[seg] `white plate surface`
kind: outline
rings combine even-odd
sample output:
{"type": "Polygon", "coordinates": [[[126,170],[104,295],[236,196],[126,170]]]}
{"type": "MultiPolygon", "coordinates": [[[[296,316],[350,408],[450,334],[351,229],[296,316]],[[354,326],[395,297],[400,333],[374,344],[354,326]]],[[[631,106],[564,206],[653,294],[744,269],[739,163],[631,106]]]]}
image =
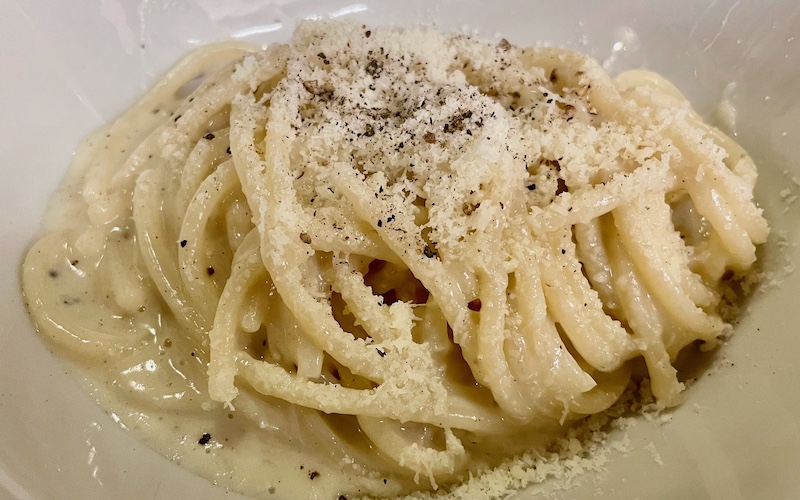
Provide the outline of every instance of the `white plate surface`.
{"type": "Polygon", "coordinates": [[[325,15],[352,17],[373,24],[433,24],[446,31],[475,33],[490,39],[506,38],[515,43],[547,42],[591,53],[615,72],[634,67],[654,68],[677,84],[705,116],[710,116],[726,90],[736,108],[736,137],[762,169],[757,194],[775,231],[764,253],[767,268],[783,279],[755,297],[729,345],[720,353],[730,362],[690,389],[685,404],[673,412],[667,425],[643,421],[626,431],[633,451],[615,455],[604,472],[588,474],[557,497],[584,498],[597,495],[618,498],[797,498],[800,494],[800,364],[794,358],[800,350],[800,276],[783,269],[797,258],[799,202],[786,203],[800,188],[800,110],[800,4],[789,0],[781,2],[706,1],[644,2],[465,1],[235,0],[224,2],[213,0],[94,0],[81,2],[0,0],[0,164],[3,192],[0,198],[0,287],[3,320],[0,324],[0,497],[25,499],[96,498],[237,498],[188,473],[141,445],[100,410],[78,380],[70,376],[34,332],[24,310],[18,284],[21,256],[36,234],[48,199],[67,168],[74,146],[88,133],[118,115],[183,54],[203,43],[235,37],[259,43],[287,40],[296,19],[325,15]]]}

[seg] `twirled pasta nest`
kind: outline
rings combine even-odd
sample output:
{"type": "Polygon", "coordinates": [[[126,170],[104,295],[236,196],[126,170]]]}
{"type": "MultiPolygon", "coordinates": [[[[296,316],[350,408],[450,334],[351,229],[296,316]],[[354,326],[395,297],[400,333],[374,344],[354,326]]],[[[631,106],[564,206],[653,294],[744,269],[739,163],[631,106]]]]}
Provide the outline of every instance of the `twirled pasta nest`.
{"type": "Polygon", "coordinates": [[[26,260],[24,287],[41,330],[78,352],[129,354],[155,344],[137,313],[156,311],[182,333],[173,339],[197,359],[187,376],[204,393],[206,365],[211,399],[255,416],[302,406],[301,415],[337,429],[343,453],[362,466],[397,478],[391,484],[370,483],[375,494],[391,494],[457,479],[548,439],[562,425],[611,406],[628,385],[633,364],[644,362],[657,400],[667,407],[679,403],[682,388],[672,364],[683,347],[696,341],[712,345],[728,327],[718,313],[730,280],[746,274],[755,261],[755,245],[764,242],[769,228],[751,198],[757,170],[744,150],[716,129],[705,124],[673,86],[653,73],[635,70],[611,79],[592,59],[560,49],[493,45],[462,37],[444,37],[430,30],[374,29],[328,21],[301,24],[292,43],[259,50],[235,44],[212,46],[192,54],[112,128],[106,142],[118,147],[99,153],[74,176],[89,214],[40,241],[26,260]],[[113,297],[113,308],[87,305],[83,318],[67,318],[41,276],[40,255],[68,247],[50,260],[63,262],[78,253],[98,269],[91,293],[113,297]],[[121,332],[85,326],[99,315],[114,316],[125,324],[121,332]],[[186,97],[182,93],[197,74],[222,66],[186,97]]]}

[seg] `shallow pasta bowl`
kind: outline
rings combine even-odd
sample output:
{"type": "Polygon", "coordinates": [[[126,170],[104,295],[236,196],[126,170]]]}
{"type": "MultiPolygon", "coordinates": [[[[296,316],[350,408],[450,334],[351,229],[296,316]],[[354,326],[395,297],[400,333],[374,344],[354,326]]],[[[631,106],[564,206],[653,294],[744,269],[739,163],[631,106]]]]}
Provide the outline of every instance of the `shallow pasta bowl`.
{"type": "MultiPolygon", "coordinates": [[[[54,1],[34,3],[0,0],[0,40],[5,48],[0,55],[0,108],[3,112],[0,163],[8,188],[3,199],[2,247],[6,260],[2,267],[4,321],[0,331],[0,426],[7,431],[0,455],[0,495],[15,498],[218,498],[223,492],[146,448],[95,405],[87,391],[36,335],[24,311],[18,284],[20,258],[38,231],[47,201],[65,172],[75,145],[93,130],[117,116],[183,54],[203,43],[232,38],[263,44],[288,39],[296,19],[327,15],[351,17],[372,24],[433,23],[444,31],[476,33],[487,39],[505,38],[517,44],[550,43],[593,54],[611,73],[641,67],[655,70],[676,83],[704,117],[719,120],[753,156],[761,169],[757,195],[774,230],[762,253],[766,279],[763,288],[752,297],[732,339],[715,356],[713,367],[700,372],[703,380],[689,388],[683,406],[654,421],[643,418],[612,436],[627,448],[611,455],[602,470],[578,477],[562,495],[567,498],[597,496],[633,497],[790,498],[799,493],[794,474],[800,467],[800,396],[795,388],[800,370],[792,355],[800,346],[794,327],[800,318],[796,302],[800,279],[792,270],[797,256],[799,204],[793,201],[800,190],[800,103],[800,39],[800,8],[791,2],[752,3],[721,1],[706,4],[688,1],[656,4],[615,1],[599,4],[498,1],[489,8],[481,1],[404,2],[402,6],[388,1],[235,1],[222,5],[206,0],[179,3],[100,0],[70,5],[54,1]]],[[[555,480],[547,488],[568,486],[555,480]]]]}

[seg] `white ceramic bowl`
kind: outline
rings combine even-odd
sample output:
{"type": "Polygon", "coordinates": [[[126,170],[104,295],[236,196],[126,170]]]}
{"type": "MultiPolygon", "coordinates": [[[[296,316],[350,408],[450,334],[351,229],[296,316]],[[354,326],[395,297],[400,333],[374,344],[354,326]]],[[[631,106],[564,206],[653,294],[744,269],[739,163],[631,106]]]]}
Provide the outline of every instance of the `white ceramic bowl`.
{"type": "Polygon", "coordinates": [[[630,438],[631,452],[614,454],[604,471],[581,476],[574,487],[555,495],[566,498],[792,498],[800,497],[800,364],[794,358],[800,347],[799,276],[787,268],[797,257],[799,203],[788,203],[800,188],[800,48],[800,7],[796,2],[682,1],[665,2],[481,1],[234,0],[154,1],[92,0],[83,2],[0,0],[0,112],[0,166],[3,176],[0,273],[3,313],[0,329],[0,496],[23,499],[96,498],[234,498],[148,450],[97,407],[79,381],[69,376],[34,331],[24,311],[18,283],[21,256],[37,232],[48,198],[67,169],[74,146],[88,133],[118,115],[183,54],[202,43],[235,37],[260,43],[286,40],[298,18],[326,15],[353,17],[368,23],[433,23],[443,30],[475,32],[489,39],[503,37],[520,44],[547,42],[587,52],[606,63],[612,72],[635,67],[653,68],[677,84],[705,116],[711,116],[724,93],[736,108],[736,137],[761,166],[757,195],[775,231],[763,252],[766,267],[782,281],[754,297],[732,340],[717,356],[728,361],[689,390],[685,404],[673,412],[670,424],[644,421],[616,436],[630,438]]]}

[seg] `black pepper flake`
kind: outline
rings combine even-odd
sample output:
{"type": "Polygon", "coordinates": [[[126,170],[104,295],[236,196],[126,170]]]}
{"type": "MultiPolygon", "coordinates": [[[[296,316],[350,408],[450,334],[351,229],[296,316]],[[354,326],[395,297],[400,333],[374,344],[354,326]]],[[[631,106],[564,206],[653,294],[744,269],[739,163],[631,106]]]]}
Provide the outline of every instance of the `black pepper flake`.
{"type": "Polygon", "coordinates": [[[534,183],[527,185],[527,189],[530,191],[532,191],[536,189],[536,184],[534,183]]]}
{"type": "Polygon", "coordinates": [[[500,49],[504,51],[508,51],[512,46],[508,40],[504,38],[502,39],[501,39],[497,46],[500,49]]]}
{"type": "Polygon", "coordinates": [[[69,262],[72,267],[76,267],[78,265],[79,261],[80,260],[73,260],[69,262]]]}
{"type": "Polygon", "coordinates": [[[325,101],[331,100],[334,96],[335,89],[331,83],[325,83],[320,85],[318,81],[314,80],[315,81],[303,81],[303,87],[311,94],[316,96],[325,101]]]}
{"type": "Polygon", "coordinates": [[[301,241],[306,244],[310,244],[311,242],[311,237],[306,233],[304,232],[299,234],[301,235],[299,236],[301,241]]]}
{"type": "Polygon", "coordinates": [[[558,178],[557,183],[558,181],[558,183],[555,195],[557,196],[561,194],[569,191],[568,187],[565,180],[562,178],[558,178]]]}
{"type": "Polygon", "coordinates": [[[48,273],[48,275],[52,278],[57,278],[59,274],[57,270],[53,269],[51,269],[48,273]]]}
{"type": "Polygon", "coordinates": [[[369,63],[366,65],[365,70],[368,74],[374,78],[379,77],[383,70],[382,65],[375,59],[371,59],[369,63]]]}
{"type": "Polygon", "coordinates": [[[481,310],[481,305],[482,307],[481,301],[478,297],[468,303],[468,307],[471,311],[478,312],[481,310]]]}
{"type": "Polygon", "coordinates": [[[178,123],[176,122],[183,116],[181,115],[177,115],[176,117],[175,115],[174,122],[178,123]]]}
{"type": "Polygon", "coordinates": [[[552,69],[550,74],[549,77],[550,82],[553,83],[557,81],[558,77],[557,71],[554,67],[554,69],[552,69]]]}
{"type": "Polygon", "coordinates": [[[464,122],[472,117],[473,113],[470,109],[461,113],[454,117],[450,123],[445,125],[444,128],[445,132],[451,132],[464,130],[464,122]]]}
{"type": "Polygon", "coordinates": [[[187,246],[188,241],[184,239],[180,241],[180,245],[182,248],[187,246]]]}
{"type": "Polygon", "coordinates": [[[200,439],[198,440],[198,444],[203,445],[205,445],[210,442],[211,438],[211,435],[207,433],[204,433],[200,439]]]}
{"type": "Polygon", "coordinates": [[[423,139],[426,143],[432,144],[436,142],[436,138],[435,134],[431,132],[428,132],[424,134],[423,139]]]}
{"type": "Polygon", "coordinates": [[[376,348],[376,350],[380,356],[380,357],[384,357],[386,356],[386,352],[376,348]]]}
{"type": "Polygon", "coordinates": [[[212,267],[208,267],[207,269],[207,273],[210,277],[211,276],[215,274],[215,269],[212,267]]]}
{"type": "Polygon", "coordinates": [[[322,60],[325,65],[329,65],[331,63],[323,52],[321,52],[316,55],[322,60]]]}
{"type": "Polygon", "coordinates": [[[562,248],[561,250],[561,254],[563,255],[566,254],[566,250],[562,248]]]}
{"type": "Polygon", "coordinates": [[[561,171],[560,161],[563,160],[563,157],[555,160],[545,159],[543,163],[548,166],[551,167],[555,168],[556,171],[559,172],[561,171]]]}
{"type": "Polygon", "coordinates": [[[231,148],[229,147],[226,149],[226,153],[230,155],[231,153],[231,148]]]}
{"type": "Polygon", "coordinates": [[[319,474],[317,471],[312,471],[310,472],[309,472],[308,476],[310,480],[313,480],[320,475],[319,474]]]}
{"type": "Polygon", "coordinates": [[[428,258],[432,258],[436,256],[436,252],[428,245],[425,245],[425,246],[423,250],[423,254],[428,258]]]}
{"type": "Polygon", "coordinates": [[[372,125],[368,124],[367,124],[365,130],[363,134],[366,137],[371,137],[375,135],[375,131],[372,125]]]}
{"type": "Polygon", "coordinates": [[[204,137],[206,140],[210,140],[214,139],[215,135],[213,133],[209,133],[204,136],[204,137]]]}
{"type": "Polygon", "coordinates": [[[383,225],[383,221],[378,219],[377,224],[378,227],[382,227],[383,225]]]}
{"type": "Polygon", "coordinates": [[[365,37],[368,38],[371,36],[371,30],[367,30],[365,33],[365,37]]]}

